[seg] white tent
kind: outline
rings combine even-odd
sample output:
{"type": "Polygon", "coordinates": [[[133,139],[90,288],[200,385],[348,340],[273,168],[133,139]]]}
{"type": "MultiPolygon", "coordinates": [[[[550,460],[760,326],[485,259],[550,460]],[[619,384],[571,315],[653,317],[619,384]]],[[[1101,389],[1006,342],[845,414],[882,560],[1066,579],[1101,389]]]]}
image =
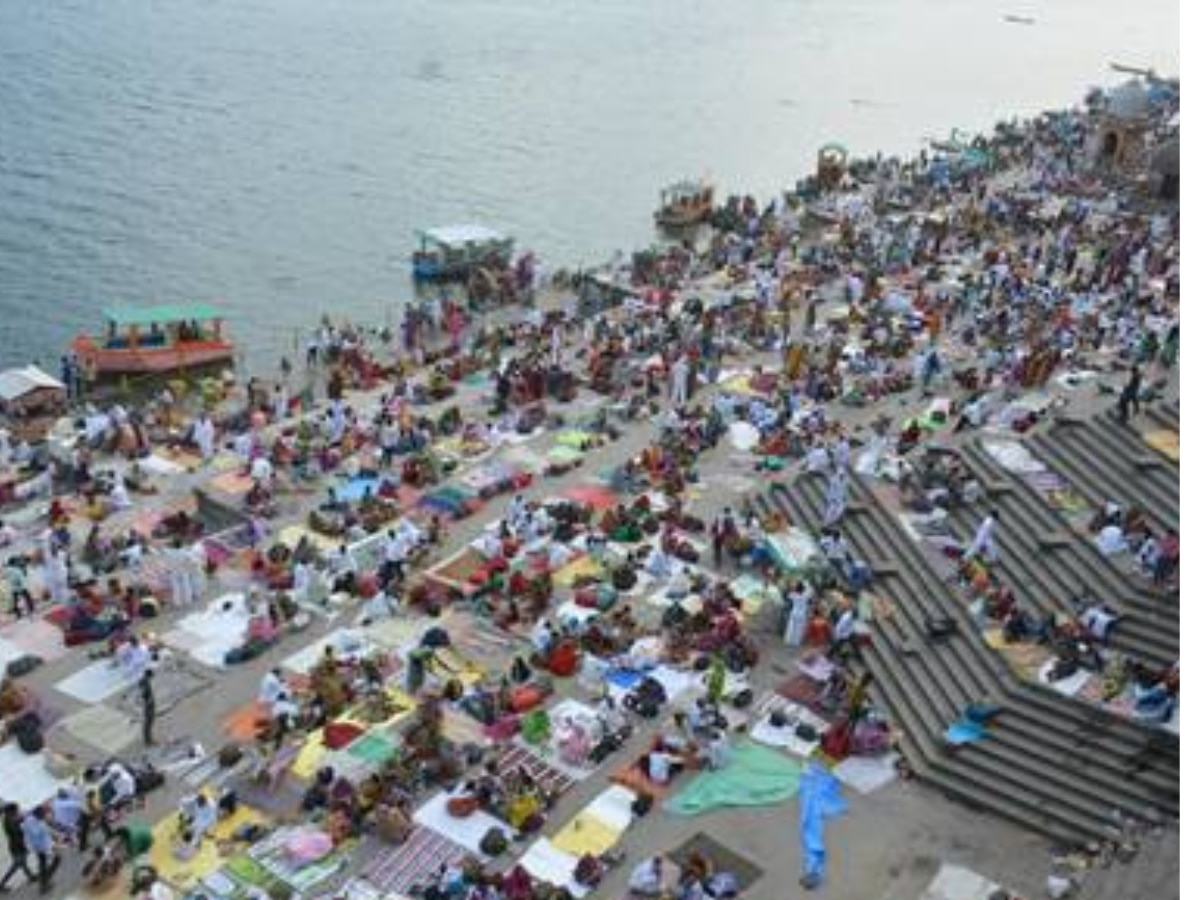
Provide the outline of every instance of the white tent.
{"type": "Polygon", "coordinates": [[[66,387],[63,383],[51,376],[35,365],[30,365],[25,367],[10,369],[0,373],[0,401],[10,403],[40,390],[66,391],[66,387]]]}

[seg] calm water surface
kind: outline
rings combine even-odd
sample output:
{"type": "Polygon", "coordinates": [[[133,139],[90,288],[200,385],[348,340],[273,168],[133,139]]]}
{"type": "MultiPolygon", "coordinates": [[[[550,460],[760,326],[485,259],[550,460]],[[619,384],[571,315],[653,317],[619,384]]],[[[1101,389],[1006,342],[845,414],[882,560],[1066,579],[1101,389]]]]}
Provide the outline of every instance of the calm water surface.
{"type": "Polygon", "coordinates": [[[72,333],[93,327],[104,304],[204,300],[224,303],[241,343],[256,357],[277,353],[324,311],[383,322],[412,294],[407,262],[415,227],[476,219],[510,231],[554,266],[594,263],[651,240],[650,215],[661,185],[682,176],[709,174],[722,190],[772,194],[812,169],[818,146],[837,139],[856,153],[913,151],[926,137],[1076,101],[1090,84],[1114,83],[1110,60],[1178,71],[1178,5],[1172,0],[636,0],[3,0],[0,4],[0,366],[39,359],[51,369],[72,333]],[[1009,14],[1035,17],[1033,26],[1005,23],[1009,14]]]}

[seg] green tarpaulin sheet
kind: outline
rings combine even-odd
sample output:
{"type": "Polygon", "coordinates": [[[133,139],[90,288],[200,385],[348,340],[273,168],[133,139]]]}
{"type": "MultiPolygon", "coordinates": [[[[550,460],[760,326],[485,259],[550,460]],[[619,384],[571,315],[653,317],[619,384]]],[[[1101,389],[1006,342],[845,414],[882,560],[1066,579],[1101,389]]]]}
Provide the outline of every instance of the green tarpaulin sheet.
{"type": "Polygon", "coordinates": [[[790,573],[798,572],[819,554],[819,548],[815,541],[805,532],[793,526],[782,532],[769,535],[766,540],[768,553],[776,566],[790,573]]]}
{"type": "Polygon", "coordinates": [[[698,815],[714,809],[725,807],[774,805],[794,796],[797,792],[802,765],[789,757],[757,744],[748,742],[736,744],[732,749],[730,764],[722,769],[699,774],[684,790],[664,804],[669,811],[681,815],[698,815]]]}
{"type": "Polygon", "coordinates": [[[384,763],[397,753],[397,745],[382,735],[368,733],[356,740],[348,749],[349,754],[364,761],[378,763],[384,763]]]}
{"type": "Polygon", "coordinates": [[[561,432],[557,435],[555,441],[557,445],[573,448],[577,450],[581,450],[586,448],[592,440],[592,435],[586,432],[575,429],[569,429],[561,432]]]}
{"type": "Polygon", "coordinates": [[[548,451],[547,458],[552,464],[563,465],[569,465],[574,463],[581,459],[583,455],[580,451],[568,446],[555,446],[548,451]]]}

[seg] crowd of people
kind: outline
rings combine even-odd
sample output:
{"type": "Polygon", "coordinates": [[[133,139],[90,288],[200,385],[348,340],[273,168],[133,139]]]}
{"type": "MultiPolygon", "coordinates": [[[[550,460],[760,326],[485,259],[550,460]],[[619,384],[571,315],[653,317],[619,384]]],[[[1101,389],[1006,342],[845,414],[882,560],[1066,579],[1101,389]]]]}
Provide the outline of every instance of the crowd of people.
{"type": "MultiPolygon", "coordinates": [[[[378,726],[404,713],[396,689],[417,703],[398,734],[399,750],[363,778],[321,765],[308,782],[294,810],[338,845],[368,834],[401,844],[412,831],[414,809],[431,790],[451,790],[454,816],[482,809],[526,836],[546,826],[558,797],[526,770],[501,771],[496,757],[448,736],[445,714],[464,711],[498,743],[519,734],[575,765],[603,760],[669,703],[651,676],[619,704],[602,688],[598,721],[551,721],[543,708],[557,678],[602,685],[591,664],[645,674],[660,665],[699,668],[705,694],[661,727],[635,764],[651,787],[669,786],[682,771],[727,766],[732,738],[721,710],[746,704],[744,681],[764,652],[738,579],[753,574],[773,599],[779,640],[789,653],[820,651],[834,669],[809,701],[833,722],[818,744],[833,759],[891,749],[893,729],[869,701],[860,612],[875,575],[842,534],[853,470],[876,477],[946,424],[955,435],[1001,421],[1019,435],[1045,412],[1013,402],[1084,369],[1122,378],[1115,407],[1122,422],[1168,390],[1179,354],[1179,213],[1135,200],[1092,149],[1110,118],[1099,96],[1081,108],[1002,127],[967,153],[857,161],[813,209],[833,211],[820,241],[790,200],[731,202],[709,241],[638,254],[622,274],[630,284],[622,302],[596,316],[575,299],[480,320],[452,296],[412,306],[398,335],[325,321],[306,345],[303,371],[282,360],[279,378],[210,384],[200,403],[167,389],[138,407],[82,401],[63,432],[38,445],[0,441],[11,504],[46,503],[35,528],[0,523],[7,605],[14,619],[53,614],[66,643],[109,657],[137,693],[143,745],[158,743],[156,679],[165,651],[149,633],[160,618],[193,612],[231,580],[240,584],[246,632],[224,665],[257,659],[322,615],[349,608],[359,629],[463,608],[528,646],[492,678],[465,679],[457,646],[435,618],[403,654],[329,645],[301,679],[272,666],[258,687],[259,732],[247,748],[255,783],[273,783],[312,733],[339,747],[358,738],[345,714],[378,726]],[[493,451],[561,426],[582,395],[598,395],[605,411],[583,425],[577,455],[638,435],[603,476],[612,503],[531,497],[529,484],[572,471],[555,460],[539,471],[495,470],[487,492],[454,497],[433,494],[493,451]],[[787,554],[788,519],[722,496],[703,514],[693,501],[707,472],[728,445],[752,457],[754,473],[796,472],[823,485],[821,526],[802,565],[787,554]],[[473,540],[474,568],[453,587],[424,576],[445,552],[456,523],[507,491],[498,517],[473,540]],[[172,478],[198,488],[219,471],[226,488],[181,498],[172,478]],[[663,593],[651,615],[628,597],[636,585],[663,593]],[[174,501],[148,527],[133,514],[168,496],[174,501]],[[559,584],[555,573],[586,557],[590,574],[559,584]]],[[[88,855],[83,877],[93,886],[111,883],[131,862],[134,896],[163,897],[167,886],[143,865],[148,833],[132,814],[162,776],[109,759],[38,806],[3,806],[10,865],[0,891],[19,873],[49,892],[65,847],[88,855]]],[[[1070,630],[1023,615],[1016,585],[990,585],[985,613],[1013,638],[1057,640],[1085,661],[1120,622],[1102,598],[1082,597],[1070,630]]],[[[1090,524],[1101,552],[1129,549],[1158,586],[1178,577],[1180,535],[1152,528],[1138,510],[1113,501],[1090,524]]],[[[628,886],[634,897],[697,900],[737,896],[737,877],[699,856],[677,866],[655,854],[635,864],[628,886]]],[[[519,864],[498,872],[485,861],[445,867],[424,891],[428,900],[519,900],[548,895],[519,864]]],[[[981,487],[944,456],[897,479],[903,501],[924,511],[977,502],[981,487]]],[[[187,860],[243,802],[234,790],[198,791],[180,799],[171,853],[187,860]]],[[[36,753],[47,723],[35,692],[16,673],[0,689],[5,736],[36,753]]],[[[1169,673],[1132,672],[1139,709],[1168,718],[1177,704],[1178,664],[1169,673]]],[[[988,512],[961,554],[962,568],[996,563],[1001,514],[988,512]]],[[[1166,136],[1178,89],[1155,83],[1144,100],[1151,134],[1166,136]]],[[[584,876],[598,879],[620,860],[590,856],[584,876]]]]}

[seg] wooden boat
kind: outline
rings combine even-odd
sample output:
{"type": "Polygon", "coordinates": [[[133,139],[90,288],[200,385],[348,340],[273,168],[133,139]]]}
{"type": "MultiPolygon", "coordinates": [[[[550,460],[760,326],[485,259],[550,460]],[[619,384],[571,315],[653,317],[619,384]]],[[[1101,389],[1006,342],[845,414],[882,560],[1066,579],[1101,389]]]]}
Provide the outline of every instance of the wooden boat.
{"type": "Polygon", "coordinates": [[[86,372],[95,378],[111,375],[166,373],[229,361],[235,356],[235,346],[222,332],[222,314],[214,307],[204,304],[179,304],[145,307],[118,307],[105,310],[105,331],[102,336],[80,335],[70,345],[86,372]]]}
{"type": "Polygon", "coordinates": [[[667,187],[661,193],[660,206],[655,215],[655,222],[662,228],[681,228],[699,224],[707,220],[713,212],[714,188],[706,182],[688,181],[681,181],[667,187]]]}
{"type": "Polygon", "coordinates": [[[467,224],[427,229],[417,232],[419,247],[412,255],[413,277],[423,280],[460,279],[484,264],[508,265],[514,250],[513,239],[483,225],[467,224]]]}

